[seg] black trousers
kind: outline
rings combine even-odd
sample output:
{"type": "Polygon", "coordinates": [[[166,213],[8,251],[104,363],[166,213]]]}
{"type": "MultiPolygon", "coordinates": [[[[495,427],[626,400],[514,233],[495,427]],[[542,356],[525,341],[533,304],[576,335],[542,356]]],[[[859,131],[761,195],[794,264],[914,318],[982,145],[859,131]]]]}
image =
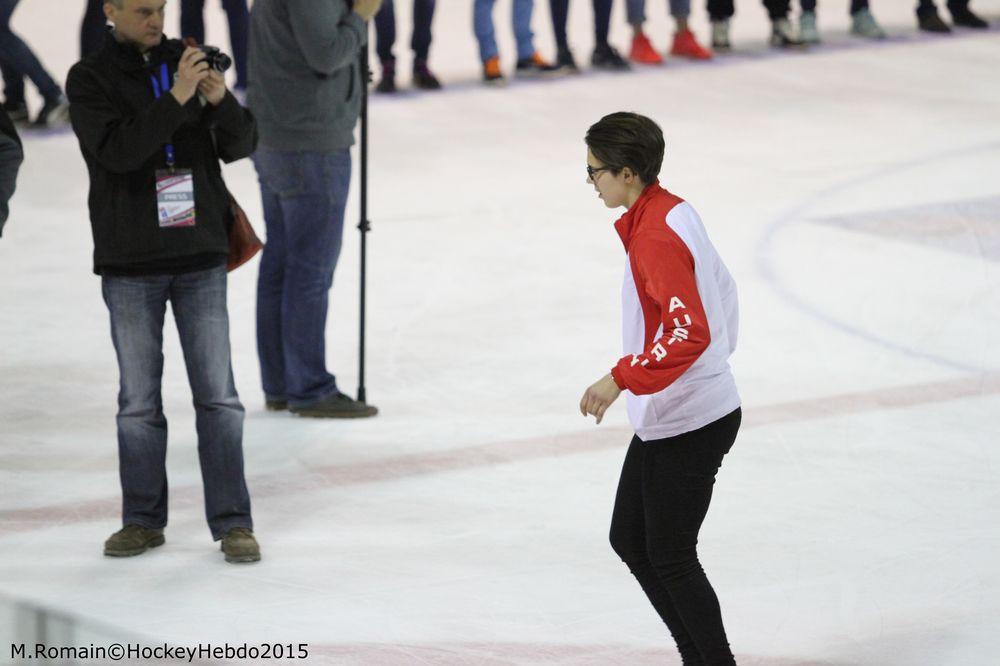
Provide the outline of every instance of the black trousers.
{"type": "MultiPolygon", "coordinates": [[[[933,0],[918,0],[917,14],[920,16],[936,12],[936,6],[933,0]]],[[[969,4],[969,0],[948,0],[946,3],[950,13],[960,12],[967,9],[969,4]]]]}
{"type": "MultiPolygon", "coordinates": [[[[432,40],[431,26],[435,9],[435,0],[414,0],[413,7],[413,30],[411,44],[415,59],[427,61],[432,40]]],[[[375,17],[376,35],[376,51],[380,61],[384,63],[395,61],[392,51],[396,38],[396,25],[393,0],[386,0],[375,17]]]]}
{"type": "MultiPolygon", "coordinates": [[[[717,21],[731,18],[734,14],[734,0],[708,0],[707,5],[710,20],[717,21]]],[[[764,0],[764,4],[771,19],[774,20],[787,17],[790,9],[790,0],[764,0]]],[[[848,10],[850,14],[869,8],[868,0],[851,0],[848,10]]],[[[815,11],[816,0],[802,0],[800,6],[803,11],[815,11]]]]}
{"type": "Polygon", "coordinates": [[[634,436],[626,454],[613,513],[610,535],[611,545],[633,574],[673,637],[685,665],[736,665],[723,626],[718,599],[698,559],[696,548],[700,529],[709,507],[717,472],[735,440],[741,421],[741,409],[699,429],[675,437],[645,442],[634,436]]]}
{"type": "Polygon", "coordinates": [[[87,0],[85,13],[81,23],[80,39],[81,53],[81,58],[99,50],[104,46],[106,27],[106,20],[103,10],[104,0],[87,0]]]}
{"type": "MultiPolygon", "coordinates": [[[[245,90],[248,85],[248,60],[249,14],[247,0],[222,0],[222,5],[227,15],[232,53],[236,71],[236,88],[245,90]]],[[[180,23],[182,38],[194,38],[198,44],[203,44],[205,39],[204,8],[205,0],[181,0],[181,10],[180,23]]]]}
{"type": "MultiPolygon", "coordinates": [[[[595,48],[607,47],[612,6],[612,0],[593,0],[595,36],[595,48]]],[[[569,0],[550,0],[550,10],[557,47],[560,50],[568,50],[567,29],[569,0]]]]}

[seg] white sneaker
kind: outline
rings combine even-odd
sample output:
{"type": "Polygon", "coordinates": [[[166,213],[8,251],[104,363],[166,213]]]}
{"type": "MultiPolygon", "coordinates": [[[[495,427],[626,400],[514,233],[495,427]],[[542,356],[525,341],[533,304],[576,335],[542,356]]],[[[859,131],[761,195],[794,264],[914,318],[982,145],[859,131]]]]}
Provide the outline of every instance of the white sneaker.
{"type": "Polygon", "coordinates": [[[814,12],[803,12],[800,17],[799,24],[799,37],[802,42],[808,44],[819,44],[820,38],[817,27],[816,16],[814,12]]]}
{"type": "Polygon", "coordinates": [[[855,12],[852,16],[852,20],[851,33],[857,36],[870,39],[884,39],[887,35],[880,25],[878,24],[869,10],[866,8],[855,12]]]}
{"type": "Polygon", "coordinates": [[[724,19],[717,21],[711,21],[711,45],[713,50],[724,51],[731,49],[731,45],[729,37],[729,19],[724,19]]]}
{"type": "Polygon", "coordinates": [[[772,21],[772,31],[770,41],[771,46],[777,48],[793,48],[803,46],[803,42],[795,34],[790,21],[786,18],[772,21]]]}

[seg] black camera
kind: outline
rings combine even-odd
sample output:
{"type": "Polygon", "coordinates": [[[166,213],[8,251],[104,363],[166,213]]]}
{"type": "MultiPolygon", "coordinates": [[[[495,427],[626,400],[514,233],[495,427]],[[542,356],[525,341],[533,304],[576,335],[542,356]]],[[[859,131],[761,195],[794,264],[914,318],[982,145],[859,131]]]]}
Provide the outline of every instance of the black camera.
{"type": "Polygon", "coordinates": [[[208,63],[211,68],[220,73],[224,73],[232,66],[233,62],[231,58],[216,47],[203,45],[197,47],[206,57],[201,61],[208,63]]]}

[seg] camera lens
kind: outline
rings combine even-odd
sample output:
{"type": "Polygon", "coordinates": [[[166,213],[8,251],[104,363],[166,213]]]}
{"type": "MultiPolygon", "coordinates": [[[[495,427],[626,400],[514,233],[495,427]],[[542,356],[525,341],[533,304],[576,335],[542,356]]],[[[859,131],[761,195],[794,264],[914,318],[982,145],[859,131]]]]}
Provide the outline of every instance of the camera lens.
{"type": "Polygon", "coordinates": [[[232,66],[233,62],[231,58],[227,55],[222,53],[217,53],[212,59],[212,66],[217,72],[224,73],[232,66]]]}

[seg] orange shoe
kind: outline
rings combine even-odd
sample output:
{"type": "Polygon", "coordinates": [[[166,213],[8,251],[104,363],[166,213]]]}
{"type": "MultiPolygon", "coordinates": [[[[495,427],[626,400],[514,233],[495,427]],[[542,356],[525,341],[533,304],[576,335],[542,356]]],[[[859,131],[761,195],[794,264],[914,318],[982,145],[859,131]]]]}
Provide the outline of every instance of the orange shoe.
{"type": "Polygon", "coordinates": [[[501,84],[505,81],[500,66],[499,56],[494,56],[485,62],[483,66],[483,79],[486,84],[501,84]]]}
{"type": "Polygon", "coordinates": [[[663,63],[663,58],[657,53],[644,33],[640,32],[633,38],[629,56],[632,61],[643,64],[657,65],[663,63]]]}
{"type": "Polygon", "coordinates": [[[699,44],[696,39],[694,34],[689,30],[685,30],[675,34],[670,52],[670,55],[700,60],[705,60],[713,58],[712,52],[699,44]]]}

